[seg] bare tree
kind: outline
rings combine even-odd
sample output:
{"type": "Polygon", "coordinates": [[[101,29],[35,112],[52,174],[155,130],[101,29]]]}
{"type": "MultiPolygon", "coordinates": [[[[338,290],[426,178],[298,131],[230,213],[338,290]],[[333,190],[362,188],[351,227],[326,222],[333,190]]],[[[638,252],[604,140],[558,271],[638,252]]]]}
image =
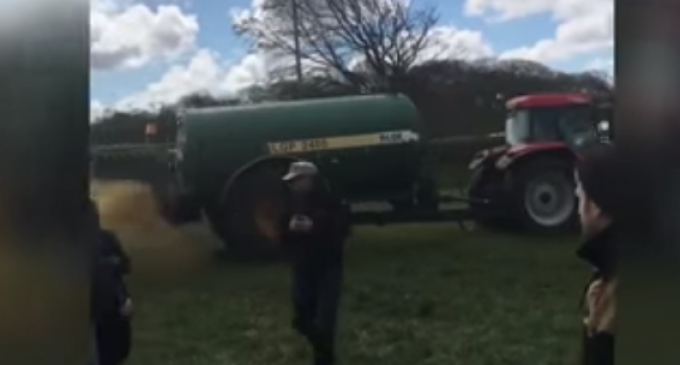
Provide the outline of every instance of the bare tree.
{"type": "Polygon", "coordinates": [[[218,97],[207,92],[197,92],[190,94],[186,95],[183,97],[176,103],[175,107],[184,108],[201,108],[221,106],[232,106],[240,104],[238,98],[232,98],[218,97]]]}
{"type": "Polygon", "coordinates": [[[595,82],[599,84],[600,88],[607,90],[612,90],[615,85],[615,79],[611,73],[604,70],[593,70],[585,73],[595,82]]]}
{"type": "MultiPolygon", "coordinates": [[[[262,11],[235,16],[234,26],[237,31],[251,40],[255,47],[286,56],[294,56],[298,52],[308,72],[320,71],[358,87],[371,87],[376,80],[372,77],[367,77],[366,69],[382,83],[404,76],[430,42],[429,34],[438,21],[437,9],[430,7],[416,7],[406,0],[266,0],[262,11]],[[292,22],[293,6],[297,7],[297,22],[292,22]],[[362,71],[354,68],[358,64],[362,64],[362,71]],[[297,34],[299,47],[294,43],[297,34]]],[[[290,63],[279,66],[291,68],[290,63]]]]}

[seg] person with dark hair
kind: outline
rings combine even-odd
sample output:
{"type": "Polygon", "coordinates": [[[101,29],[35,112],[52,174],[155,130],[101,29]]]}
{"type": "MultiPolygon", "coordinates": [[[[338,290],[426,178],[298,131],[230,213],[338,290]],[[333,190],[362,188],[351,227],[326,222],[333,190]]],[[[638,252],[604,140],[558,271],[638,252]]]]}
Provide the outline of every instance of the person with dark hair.
{"type": "Polygon", "coordinates": [[[581,365],[614,365],[614,325],[616,309],[616,292],[617,280],[615,260],[617,233],[615,221],[615,215],[619,198],[614,187],[617,183],[618,167],[617,153],[613,145],[602,145],[587,151],[577,165],[576,172],[577,194],[579,201],[579,212],[584,242],[577,251],[577,256],[592,267],[593,275],[587,284],[582,300],[586,314],[583,323],[584,327],[581,365]]]}
{"type": "Polygon", "coordinates": [[[315,365],[331,365],[335,363],[335,340],[336,326],[343,275],[343,259],[344,243],[350,234],[351,226],[348,205],[332,194],[328,184],[320,175],[316,166],[309,162],[302,161],[291,164],[289,172],[283,179],[287,184],[290,192],[286,210],[281,223],[282,243],[292,262],[293,269],[292,282],[294,317],[293,322],[294,329],[308,340],[313,349],[315,365]]]}

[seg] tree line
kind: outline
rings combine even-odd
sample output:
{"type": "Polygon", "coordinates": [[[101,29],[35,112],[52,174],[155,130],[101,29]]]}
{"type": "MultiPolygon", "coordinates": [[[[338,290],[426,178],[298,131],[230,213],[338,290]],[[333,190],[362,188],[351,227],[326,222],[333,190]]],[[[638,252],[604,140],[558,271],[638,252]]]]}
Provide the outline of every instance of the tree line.
{"type": "Polygon", "coordinates": [[[426,135],[451,136],[487,134],[499,131],[505,118],[505,101],[513,96],[539,92],[586,92],[607,98],[613,95],[613,83],[607,74],[600,72],[565,73],[536,62],[521,60],[478,59],[470,61],[465,49],[455,50],[442,48],[436,32],[439,22],[437,9],[414,5],[411,1],[391,0],[265,0],[264,11],[243,14],[233,21],[236,32],[251,43],[253,52],[266,52],[282,62],[271,67],[269,81],[264,85],[255,85],[232,97],[219,97],[206,91],[187,95],[173,105],[166,105],[158,111],[119,111],[107,114],[92,126],[92,144],[127,143],[144,143],[144,128],[149,121],[159,125],[158,141],[173,141],[178,111],[187,108],[201,108],[215,106],[230,106],[277,101],[391,92],[406,94],[419,109],[423,118],[422,130],[426,135]],[[454,56],[446,57],[431,51],[441,49],[454,56]],[[295,55],[299,56],[300,63],[290,62],[295,55]]]}

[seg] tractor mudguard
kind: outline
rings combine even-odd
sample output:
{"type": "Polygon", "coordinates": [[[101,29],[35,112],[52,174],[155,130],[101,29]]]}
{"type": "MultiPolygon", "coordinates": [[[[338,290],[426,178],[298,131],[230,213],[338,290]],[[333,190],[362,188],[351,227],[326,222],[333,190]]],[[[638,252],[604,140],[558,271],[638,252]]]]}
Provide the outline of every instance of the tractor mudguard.
{"type": "Polygon", "coordinates": [[[468,169],[471,171],[474,171],[481,167],[485,167],[489,165],[493,165],[498,158],[504,154],[510,148],[506,145],[503,145],[485,149],[484,149],[476,153],[473,157],[468,165],[468,169]]]}
{"type": "Polygon", "coordinates": [[[575,157],[568,145],[562,142],[551,142],[547,143],[518,145],[505,150],[505,153],[496,160],[495,165],[496,169],[501,170],[507,170],[518,162],[523,161],[528,158],[537,155],[553,154],[562,155],[566,158],[571,158],[575,157]]]}

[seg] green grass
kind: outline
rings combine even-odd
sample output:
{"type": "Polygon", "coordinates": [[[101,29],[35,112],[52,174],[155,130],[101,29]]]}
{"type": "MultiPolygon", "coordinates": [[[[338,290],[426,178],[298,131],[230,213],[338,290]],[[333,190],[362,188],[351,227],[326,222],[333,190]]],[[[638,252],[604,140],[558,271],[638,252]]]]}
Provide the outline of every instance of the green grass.
{"type": "MultiPolygon", "coordinates": [[[[393,228],[361,228],[348,246],[346,285],[341,313],[342,325],[339,341],[342,364],[363,365],[514,365],[573,364],[578,345],[580,316],[577,303],[587,271],[574,257],[575,240],[570,238],[541,240],[482,233],[461,232],[452,225],[409,225],[393,228]]],[[[289,276],[287,267],[281,264],[256,266],[240,265],[213,259],[209,263],[178,278],[152,282],[143,280],[132,285],[136,301],[135,343],[130,365],[304,365],[311,363],[305,345],[290,329],[289,276]]]]}

